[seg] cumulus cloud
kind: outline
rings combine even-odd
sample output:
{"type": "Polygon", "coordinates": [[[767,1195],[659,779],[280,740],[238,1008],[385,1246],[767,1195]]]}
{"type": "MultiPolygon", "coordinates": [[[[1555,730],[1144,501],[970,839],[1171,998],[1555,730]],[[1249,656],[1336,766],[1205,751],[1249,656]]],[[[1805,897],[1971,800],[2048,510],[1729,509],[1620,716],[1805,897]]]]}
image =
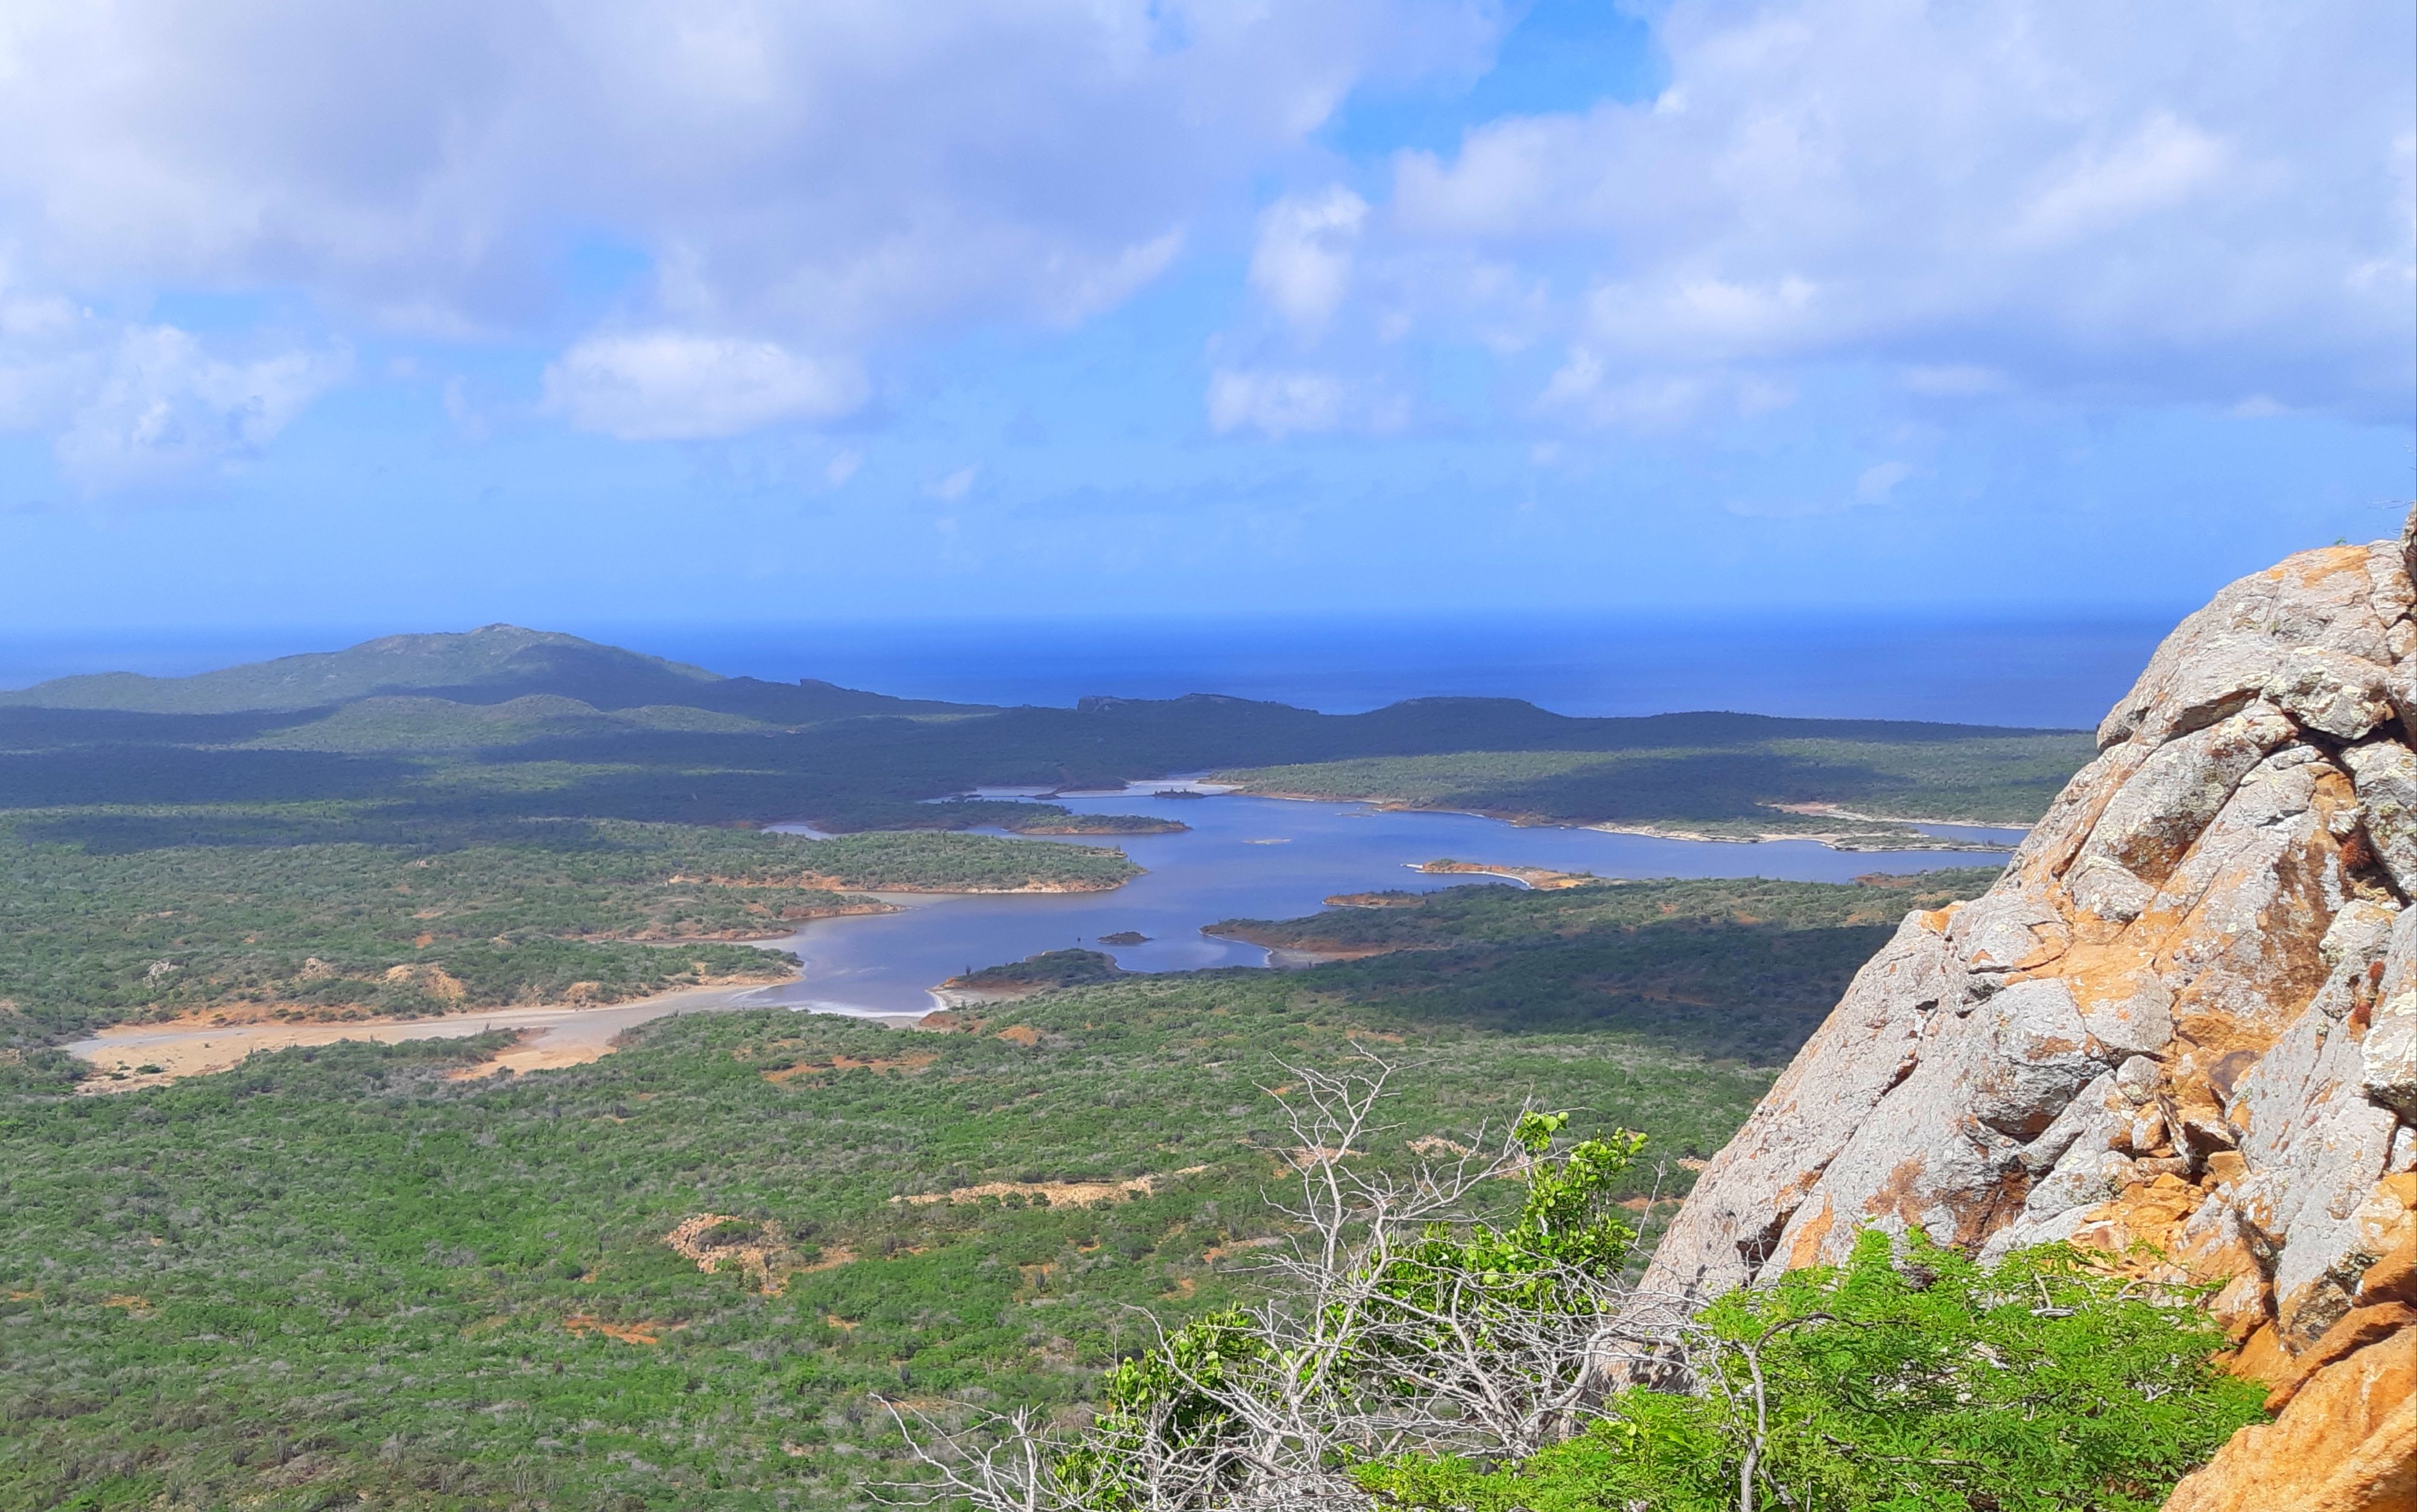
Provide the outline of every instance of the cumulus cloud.
{"type": "Polygon", "coordinates": [[[1376,380],[1349,377],[1331,370],[1299,368],[1220,367],[1211,372],[1205,400],[1211,431],[1222,435],[1249,431],[1277,441],[1291,435],[1338,431],[1380,435],[1401,431],[1410,420],[1410,404],[1376,380]]]}
{"type": "Polygon", "coordinates": [[[832,419],[857,409],[867,396],[866,381],[851,362],[805,356],[769,341],[663,330],[588,338],[573,346],[545,371],[547,403],[578,428],[628,440],[685,440],[727,437],[780,421],[832,419]]]}
{"type": "Polygon", "coordinates": [[[1900,0],[1678,0],[1655,18],[1671,83],[1657,100],[1500,119],[1473,129],[1452,153],[1404,152],[1396,159],[1383,256],[1437,270],[1433,309],[1466,300],[1467,270],[1491,262],[1565,269],[1556,300],[1523,316],[1537,339],[1569,340],[1577,354],[1553,381],[1545,408],[1607,422],[1670,412],[1678,389],[1725,371],[1823,363],[1881,364],[1919,395],[1969,398],[2018,387],[2112,394],[2155,402],[2228,403],[2243,391],[2361,417],[2406,418],[2417,273],[2410,12],[2345,0],[2284,8],[2237,0],[2203,4],[1925,6],[1900,0]]]}
{"type": "Polygon", "coordinates": [[[1580,346],[1572,350],[1545,385],[1536,406],[1541,413],[1591,428],[1614,426],[1635,431],[1665,431],[1710,417],[1749,417],[1791,405],[1796,396],[1791,386],[1754,373],[1655,370],[1634,371],[1611,366],[1594,350],[1580,346]]]}
{"type": "Polygon", "coordinates": [[[2229,144],[2161,111],[2130,137],[2105,152],[2085,149],[2071,170],[2049,180],[2023,207],[2013,229],[2014,241],[2058,245],[2121,228],[2149,215],[2181,206],[2196,196],[2216,189],[2233,153],[2229,144]]]}
{"type": "Polygon", "coordinates": [[[53,295],[34,295],[10,286],[0,269],[0,429],[48,431],[61,472],[69,483],[88,492],[145,485],[240,464],[280,433],[314,398],[346,375],[351,356],[341,345],[305,345],[285,341],[214,342],[175,325],[112,320],[53,295]]]}
{"type": "Polygon", "coordinates": [[[1286,196],[1267,208],[1259,218],[1257,243],[1250,265],[1250,282],[1293,325],[1313,331],[1326,323],[1346,294],[1352,267],[1352,249],[1370,210],[1366,201],[1339,185],[1315,196],[1286,196]]]}
{"type": "Polygon", "coordinates": [[[215,356],[191,334],[171,326],[129,327],[91,370],[91,383],[76,401],[53,446],[66,475],[88,488],[123,487],[189,474],[247,458],[281,431],[312,400],[343,375],[350,362],[342,352],[291,351],[244,361],[215,356]]]}
{"type": "Polygon", "coordinates": [[[665,300],[798,333],[855,336],[962,312],[1065,321],[1114,303],[1165,266],[1201,206],[1317,128],[1358,81],[1406,78],[1482,55],[1499,21],[1480,0],[1302,0],[1269,8],[1186,0],[937,0],[913,6],[732,0],[704,8],[676,0],[444,0],[382,8],[254,0],[201,8],[173,0],[20,11],[0,32],[1,198],[13,202],[33,249],[61,271],[296,283],[405,324],[464,329],[516,326],[540,311],[562,226],[601,227],[660,261],[665,300]]]}
{"type": "Polygon", "coordinates": [[[11,9],[0,31],[0,426],[46,430],[88,479],[221,465],[259,447],[343,370],[337,340],[185,332],[87,310],[138,310],[160,290],[265,293],[336,329],[543,344],[548,403],[572,426],[632,441],[707,437],[856,414],[899,352],[973,328],[1070,326],[1127,301],[1193,248],[1249,238],[1250,339],[1220,344],[1206,406],[1217,432],[1287,436],[1396,426],[1423,338],[1470,341],[1529,372],[1527,413],[1554,425],[1657,427],[1782,406],[1813,369],[1862,366],[1902,402],[1940,409],[2040,391],[2405,418],[2417,280],[2417,155],[2408,8],[2352,0],[1926,5],[1911,0],[1674,0],[1646,8],[1670,83],[1659,98],[1479,122],[1450,151],[1407,151],[1351,189],[1315,135],[1353,90],[1479,73],[1513,8],[1486,0],[931,0],[906,7],[862,0],[429,0],[408,7],[333,7],[302,0],[122,0],[11,9]],[[564,268],[591,241],[631,255],[635,281],[573,307],[564,268]]]}
{"type": "Polygon", "coordinates": [[[430,0],[407,7],[329,7],[306,0],[125,0],[112,5],[17,8],[0,35],[0,247],[16,256],[21,283],[73,305],[160,289],[274,290],[300,295],[331,325],[441,339],[555,340],[567,249],[584,236],[636,251],[648,271],[606,325],[564,351],[546,377],[550,398],[575,425],[631,439],[727,434],[752,425],[843,413],[862,398],[851,366],[917,336],[1003,322],[1065,326],[1115,306],[1167,269],[1202,215],[1224,209],[1272,159],[1298,148],[1356,84],[1471,68],[1501,26],[1487,0],[1297,0],[1275,8],[1195,0],[935,0],[916,5],[768,0],[430,0]]]}
{"type": "Polygon", "coordinates": [[[1913,475],[1915,469],[1909,464],[1900,461],[1887,461],[1869,466],[1859,475],[1856,490],[1858,499],[1867,502],[1884,502],[1892,496],[1898,486],[1913,475]]]}

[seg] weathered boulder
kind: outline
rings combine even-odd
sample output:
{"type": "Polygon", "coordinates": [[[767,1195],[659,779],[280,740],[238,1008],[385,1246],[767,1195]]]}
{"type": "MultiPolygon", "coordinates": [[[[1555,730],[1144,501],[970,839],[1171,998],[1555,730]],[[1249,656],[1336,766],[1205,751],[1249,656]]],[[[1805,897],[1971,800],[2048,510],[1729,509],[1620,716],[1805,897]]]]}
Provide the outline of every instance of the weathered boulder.
{"type": "Polygon", "coordinates": [[[2417,1350],[2408,1347],[2409,1330],[2322,1368],[2298,1391],[2276,1423],[2241,1429],[2207,1465],[2181,1480],[2166,1504],[2166,1512],[2401,1512],[2417,1504],[2417,1350]]]}
{"type": "Polygon", "coordinates": [[[2287,653],[2333,653],[2387,668],[2407,656],[2394,653],[2394,628],[2409,618],[2409,573],[2398,542],[2367,548],[2339,547],[2307,552],[2226,587],[2209,605],[2187,618],[2156,652],[2139,680],[2099,727],[2101,748],[2130,740],[2157,745],[2224,718],[2253,702],[2284,671],[2287,653]]]}
{"type": "Polygon", "coordinates": [[[2168,637],[2100,729],[2101,754],[2066,787],[1989,893],[1969,904],[1913,915],[1862,973],[1734,1142],[1710,1163],[1656,1252],[1645,1289],[1705,1294],[1844,1256],[1861,1229],[1910,1229],[1988,1254],[2055,1238],[2095,1248],[2151,1280],[2211,1285],[2242,1371],[2277,1383],[2281,1421],[2245,1433],[2174,1494],[2173,1508],[2371,1506],[2406,1488],[2417,1294],[2408,1253],[2417,1221],[2417,514],[2401,540],[2310,552],[2227,587],[2168,637]]]}

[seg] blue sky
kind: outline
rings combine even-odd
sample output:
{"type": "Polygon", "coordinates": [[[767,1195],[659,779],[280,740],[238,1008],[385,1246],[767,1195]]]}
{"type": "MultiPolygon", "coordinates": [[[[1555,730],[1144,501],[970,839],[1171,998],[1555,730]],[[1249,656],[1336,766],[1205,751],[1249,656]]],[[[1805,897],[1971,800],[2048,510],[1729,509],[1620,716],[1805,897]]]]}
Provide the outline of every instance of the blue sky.
{"type": "Polygon", "coordinates": [[[2401,5],[1927,6],[1905,0],[1499,5],[1435,0],[886,5],[450,0],[371,11],[271,1],[29,8],[1,29],[0,445],[0,634],[281,625],[362,627],[1403,612],[1896,610],[1963,604],[1992,613],[2166,613],[2298,546],[2390,533],[2411,492],[2417,38],[2401,5]]]}

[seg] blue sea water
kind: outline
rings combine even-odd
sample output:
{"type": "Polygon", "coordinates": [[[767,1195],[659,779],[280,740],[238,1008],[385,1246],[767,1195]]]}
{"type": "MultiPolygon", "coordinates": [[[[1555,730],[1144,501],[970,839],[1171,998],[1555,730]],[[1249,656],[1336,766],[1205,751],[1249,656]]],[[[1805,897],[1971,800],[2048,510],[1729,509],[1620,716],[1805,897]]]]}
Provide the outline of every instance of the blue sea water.
{"type": "MultiPolygon", "coordinates": [[[[891,694],[979,703],[1069,705],[1086,695],[1162,698],[1210,691],[1345,713],[1432,694],[1517,697],[1571,715],[1634,715],[1694,709],[2067,728],[2092,726],[2133,679],[2172,620],[2118,616],[2088,621],[1797,614],[1706,618],[1404,614],[1385,619],[1312,617],[1222,621],[1054,620],[726,626],[588,624],[550,627],[722,672],[778,680],[812,677],[891,694]]],[[[299,651],[334,649],[401,627],[0,639],[0,689],[71,673],[121,669],[170,676],[299,651]]]]}
{"type": "Polygon", "coordinates": [[[625,632],[621,643],[729,673],[773,678],[809,676],[904,696],[1067,706],[1083,696],[1168,697],[1197,691],[1266,699],[1338,713],[1363,710],[1406,698],[1443,695],[1517,697],[1569,715],[1611,716],[1714,708],[1790,716],[1914,719],[2053,728],[2091,727],[2131,684],[2171,620],[2028,621],[1813,616],[1711,619],[1436,616],[1370,621],[1311,618],[1225,622],[1054,622],[625,632]]]}

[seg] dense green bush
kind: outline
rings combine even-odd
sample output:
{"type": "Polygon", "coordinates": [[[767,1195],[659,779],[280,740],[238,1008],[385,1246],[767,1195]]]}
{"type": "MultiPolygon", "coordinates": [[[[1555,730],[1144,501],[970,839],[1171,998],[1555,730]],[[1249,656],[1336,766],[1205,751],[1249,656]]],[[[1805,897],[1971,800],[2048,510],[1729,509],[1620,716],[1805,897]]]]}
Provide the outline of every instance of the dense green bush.
{"type": "Polygon", "coordinates": [[[2145,1292],[2095,1257],[2060,1244],[2018,1252],[1988,1267],[1914,1231],[1862,1233],[1844,1266],[1808,1268],[1700,1306],[1629,1292],[1621,1277],[1634,1237],[1611,1203],[1643,1139],[1631,1135],[1551,1148],[1563,1116],[1523,1114],[1503,1159],[1422,1168],[1405,1185],[1345,1169],[1382,1088],[1303,1071],[1336,1144],[1305,1170],[1291,1261],[1274,1268],[1266,1301],[1197,1318],[1105,1376],[1098,1418],[1070,1444],[1024,1420],[1003,1424],[1007,1442],[1043,1448],[929,1455],[931,1468],[984,1512],[1212,1512],[1224,1507],[1402,1508],[1423,1512],[2152,1512],[2181,1475],[2260,1414],[2261,1388],[2216,1368],[2227,1340],[2192,1293],[2145,1292]],[[1511,1221],[1437,1218],[1438,1206],[1477,1201],[1507,1168],[1524,1174],[1524,1198],[1511,1221]],[[1604,1392],[1613,1361],[1648,1383],[1604,1392]]]}
{"type": "Polygon", "coordinates": [[[2227,1340],[2189,1298],[2149,1298],[2063,1246],[2020,1252],[1989,1268],[1914,1233],[1898,1249],[1880,1232],[1863,1234],[1846,1266],[1798,1270],[1772,1287],[1732,1292],[1704,1311],[1691,1353],[1700,1386],[1694,1395],[1636,1389],[1619,1394],[1584,1431],[1519,1463],[1495,1468],[1450,1458],[1390,1459],[1362,1467],[1361,1481],[1394,1505],[1445,1512],[1730,1512],[1760,1506],[1861,1512],[2147,1512],[2238,1428],[2258,1419],[2263,1388],[2230,1376],[2211,1363],[2227,1340]]]}

